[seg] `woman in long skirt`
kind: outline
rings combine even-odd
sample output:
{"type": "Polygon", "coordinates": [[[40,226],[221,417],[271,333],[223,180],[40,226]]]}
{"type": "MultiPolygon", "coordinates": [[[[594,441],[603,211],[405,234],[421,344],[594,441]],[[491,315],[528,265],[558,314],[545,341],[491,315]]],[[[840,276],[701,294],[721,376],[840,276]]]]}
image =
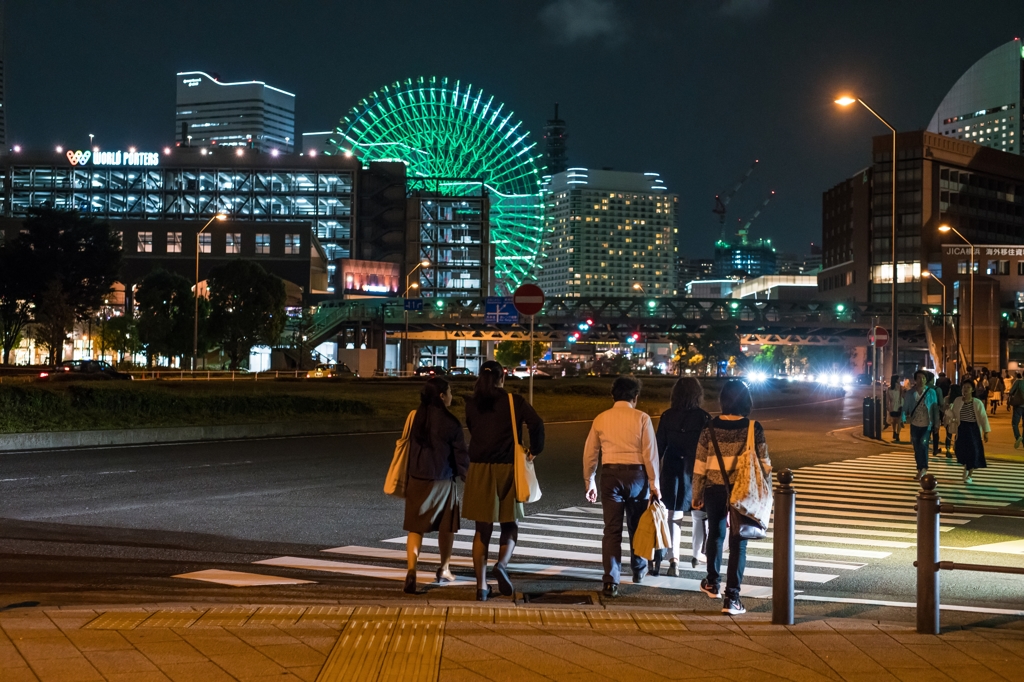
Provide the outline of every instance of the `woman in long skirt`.
{"type": "Polygon", "coordinates": [[[961,384],[962,395],[954,401],[951,409],[952,415],[952,430],[955,437],[955,454],[957,461],[964,467],[963,478],[964,483],[971,483],[973,470],[987,467],[984,452],[984,442],[988,442],[988,435],[991,430],[984,403],[979,399],[974,397],[974,382],[969,379],[964,379],[961,384]]]}

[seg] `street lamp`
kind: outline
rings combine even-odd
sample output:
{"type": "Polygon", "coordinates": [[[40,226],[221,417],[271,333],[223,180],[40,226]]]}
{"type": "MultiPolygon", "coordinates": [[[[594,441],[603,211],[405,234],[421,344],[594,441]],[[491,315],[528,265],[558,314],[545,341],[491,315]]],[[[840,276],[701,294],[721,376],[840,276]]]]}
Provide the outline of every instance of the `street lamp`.
{"type": "Polygon", "coordinates": [[[195,278],[194,301],[194,332],[193,339],[192,372],[196,371],[198,348],[198,324],[199,272],[200,236],[216,219],[222,221],[226,219],[227,215],[223,213],[218,213],[211,217],[206,223],[196,234],[195,251],[195,278]]]}
{"type": "Polygon", "coordinates": [[[851,96],[842,96],[835,100],[836,104],[845,107],[858,102],[873,115],[892,132],[892,148],[890,169],[891,183],[891,258],[892,262],[891,329],[893,367],[893,374],[898,374],[898,362],[897,295],[897,216],[896,205],[897,157],[897,132],[895,128],[862,100],[851,96]]]}
{"type": "Polygon", "coordinates": [[[931,278],[942,286],[942,312],[943,334],[942,357],[942,372],[946,371],[947,360],[946,303],[946,286],[941,279],[936,276],[928,270],[924,270],[921,274],[925,277],[931,278]]]}
{"type": "MultiPolygon", "coordinates": [[[[420,286],[418,282],[414,283],[410,283],[410,279],[414,273],[421,268],[428,267],[432,264],[429,259],[423,259],[406,275],[406,282],[407,286],[402,298],[407,300],[410,289],[419,289],[420,286]]],[[[402,343],[402,355],[405,360],[404,364],[407,365],[411,363],[411,353],[407,350],[409,334],[409,311],[403,302],[404,311],[405,331],[402,343]]]]}
{"type": "Polygon", "coordinates": [[[939,226],[938,231],[943,233],[952,232],[969,245],[971,252],[971,260],[969,265],[971,297],[969,322],[970,330],[971,360],[972,369],[975,365],[975,326],[974,319],[976,298],[975,293],[974,273],[975,271],[975,245],[964,237],[960,232],[948,224],[939,226]]]}
{"type": "Polygon", "coordinates": [[[634,282],[632,286],[633,289],[642,293],[642,294],[646,294],[646,292],[643,286],[638,282],[634,282]]]}

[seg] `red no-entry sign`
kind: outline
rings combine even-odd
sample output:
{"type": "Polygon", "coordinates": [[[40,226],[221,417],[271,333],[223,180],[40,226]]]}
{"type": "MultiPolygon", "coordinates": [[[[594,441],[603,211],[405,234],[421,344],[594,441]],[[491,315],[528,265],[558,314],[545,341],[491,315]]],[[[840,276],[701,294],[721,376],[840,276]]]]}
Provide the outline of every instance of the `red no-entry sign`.
{"type": "Polygon", "coordinates": [[[542,308],[545,299],[543,292],[539,286],[527,283],[518,287],[513,296],[513,305],[520,314],[530,316],[537,314],[542,308]]]}
{"type": "Polygon", "coordinates": [[[876,347],[881,348],[886,346],[889,339],[889,333],[884,327],[876,326],[869,335],[869,342],[874,343],[876,347]]]}

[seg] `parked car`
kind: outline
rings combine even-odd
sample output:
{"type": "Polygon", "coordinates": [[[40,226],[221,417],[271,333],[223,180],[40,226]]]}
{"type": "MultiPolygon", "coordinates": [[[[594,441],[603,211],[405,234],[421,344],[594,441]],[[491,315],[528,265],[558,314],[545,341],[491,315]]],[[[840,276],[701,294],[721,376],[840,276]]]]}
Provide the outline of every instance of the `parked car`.
{"type": "MultiPolygon", "coordinates": [[[[516,367],[509,375],[519,379],[528,379],[530,375],[530,370],[526,367],[516,367]]],[[[542,370],[534,369],[533,374],[535,380],[540,380],[553,379],[552,375],[542,370]]]]}
{"type": "Polygon", "coordinates": [[[454,367],[449,370],[450,377],[451,376],[454,378],[473,378],[477,376],[464,367],[454,367]]]}
{"type": "Polygon", "coordinates": [[[423,377],[444,376],[448,375],[448,371],[444,368],[439,366],[420,366],[415,369],[414,374],[417,377],[423,377]]]}
{"type": "Polygon", "coordinates": [[[73,360],[63,362],[54,368],[40,372],[38,379],[48,381],[112,380],[133,380],[132,374],[118,371],[107,362],[100,360],[73,360]]]}

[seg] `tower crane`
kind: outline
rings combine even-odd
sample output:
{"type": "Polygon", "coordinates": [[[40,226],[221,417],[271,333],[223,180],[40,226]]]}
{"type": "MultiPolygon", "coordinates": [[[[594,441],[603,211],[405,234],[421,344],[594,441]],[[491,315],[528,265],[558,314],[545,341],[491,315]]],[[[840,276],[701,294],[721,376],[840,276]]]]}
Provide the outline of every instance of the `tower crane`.
{"type": "Polygon", "coordinates": [[[721,239],[725,240],[725,227],[727,207],[733,197],[745,183],[759,163],[759,160],[755,159],[750,167],[733,188],[733,189],[724,195],[715,195],[715,206],[712,212],[719,216],[719,220],[722,227],[721,239]]]}
{"type": "Polygon", "coordinates": [[[757,210],[738,231],[739,242],[744,245],[748,244],[749,229],[751,225],[758,217],[767,206],[775,195],[775,191],[773,189],[768,196],[757,210]]]}

